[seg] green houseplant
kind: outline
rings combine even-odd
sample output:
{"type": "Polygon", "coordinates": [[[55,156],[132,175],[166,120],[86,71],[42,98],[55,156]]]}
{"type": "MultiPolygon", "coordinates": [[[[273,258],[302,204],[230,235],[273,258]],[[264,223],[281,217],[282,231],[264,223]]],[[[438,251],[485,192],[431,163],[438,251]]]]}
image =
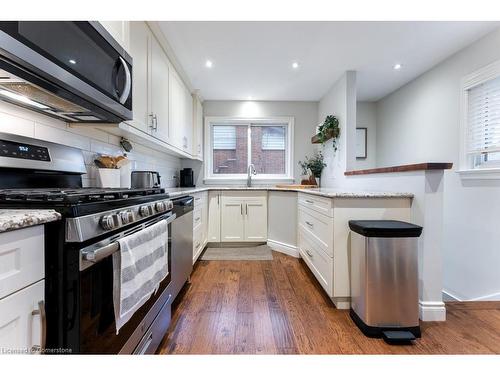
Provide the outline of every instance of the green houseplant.
{"type": "Polygon", "coordinates": [[[320,143],[324,144],[328,139],[332,139],[332,142],[334,150],[337,151],[337,141],[340,134],[339,120],[333,115],[327,115],[322,125],[319,126],[317,135],[320,143]]]}
{"type": "Polygon", "coordinates": [[[304,161],[299,161],[298,163],[302,170],[303,175],[307,175],[309,169],[318,182],[317,184],[319,187],[319,180],[321,176],[322,170],[327,166],[323,159],[323,155],[320,151],[310,158],[306,156],[304,161]]]}

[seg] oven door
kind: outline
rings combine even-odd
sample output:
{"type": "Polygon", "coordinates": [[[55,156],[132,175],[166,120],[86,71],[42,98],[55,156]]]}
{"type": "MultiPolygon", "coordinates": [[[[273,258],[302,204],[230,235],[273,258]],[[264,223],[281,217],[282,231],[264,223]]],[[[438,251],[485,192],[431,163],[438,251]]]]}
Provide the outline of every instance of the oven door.
{"type": "Polygon", "coordinates": [[[80,298],[80,338],[79,349],[81,353],[132,353],[143,340],[144,335],[151,334],[152,322],[168,319],[167,328],[170,318],[170,309],[171,297],[167,289],[171,280],[171,243],[172,223],[176,216],[172,212],[155,218],[103,241],[80,250],[80,298]],[[119,250],[116,240],[120,237],[125,237],[161,220],[168,220],[168,263],[169,271],[168,276],[161,282],[157,291],[149,299],[116,334],[113,299],[113,269],[112,254],[119,250]],[[92,255],[93,261],[84,260],[90,251],[92,255]],[[160,317],[160,311],[164,316],[160,317]]]}
{"type": "Polygon", "coordinates": [[[0,25],[0,75],[2,79],[0,87],[0,98],[70,122],[115,122],[132,119],[132,59],[98,22],[44,21],[2,21],[0,25]],[[21,101],[20,97],[29,98],[21,101]]]}

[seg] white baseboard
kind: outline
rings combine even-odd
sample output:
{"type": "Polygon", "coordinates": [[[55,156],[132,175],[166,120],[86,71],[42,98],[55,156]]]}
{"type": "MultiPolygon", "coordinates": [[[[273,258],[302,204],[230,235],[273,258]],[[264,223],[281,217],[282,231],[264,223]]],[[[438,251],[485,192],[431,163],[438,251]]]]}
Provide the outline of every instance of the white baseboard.
{"type": "Polygon", "coordinates": [[[419,301],[419,312],[420,320],[425,321],[446,321],[446,310],[444,302],[440,301],[419,301]]]}
{"type": "Polygon", "coordinates": [[[297,247],[277,241],[272,240],[268,239],[267,242],[268,246],[270,246],[273,250],[298,258],[300,257],[299,252],[297,247]]]}
{"type": "Polygon", "coordinates": [[[444,302],[450,302],[461,301],[459,298],[449,292],[442,290],[442,298],[444,302]]]}
{"type": "Polygon", "coordinates": [[[445,302],[450,301],[456,301],[461,302],[465,301],[469,302],[482,301],[500,301],[500,293],[496,293],[492,294],[469,299],[461,297],[459,297],[447,291],[443,290],[442,292],[443,296],[443,299],[445,302]]]}

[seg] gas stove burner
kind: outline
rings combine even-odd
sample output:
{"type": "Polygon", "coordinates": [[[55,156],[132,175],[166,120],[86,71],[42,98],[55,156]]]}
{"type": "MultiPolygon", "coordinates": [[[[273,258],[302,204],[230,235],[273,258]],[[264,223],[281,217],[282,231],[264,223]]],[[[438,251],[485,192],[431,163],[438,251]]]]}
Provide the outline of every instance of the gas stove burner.
{"type": "Polygon", "coordinates": [[[160,188],[138,189],[120,189],[122,188],[110,189],[83,188],[79,189],[32,189],[28,190],[22,189],[10,189],[0,190],[0,202],[46,202],[81,203],[107,201],[145,196],[165,193],[164,189],[160,188]]]}

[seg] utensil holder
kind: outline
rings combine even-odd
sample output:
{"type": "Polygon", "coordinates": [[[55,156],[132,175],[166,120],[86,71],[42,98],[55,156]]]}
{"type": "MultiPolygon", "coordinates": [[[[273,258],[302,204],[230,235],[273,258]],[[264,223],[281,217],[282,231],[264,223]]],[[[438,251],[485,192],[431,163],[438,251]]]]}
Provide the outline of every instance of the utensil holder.
{"type": "Polygon", "coordinates": [[[105,188],[120,188],[120,171],[121,170],[117,169],[100,168],[99,170],[98,168],[98,178],[99,186],[105,188]]]}

